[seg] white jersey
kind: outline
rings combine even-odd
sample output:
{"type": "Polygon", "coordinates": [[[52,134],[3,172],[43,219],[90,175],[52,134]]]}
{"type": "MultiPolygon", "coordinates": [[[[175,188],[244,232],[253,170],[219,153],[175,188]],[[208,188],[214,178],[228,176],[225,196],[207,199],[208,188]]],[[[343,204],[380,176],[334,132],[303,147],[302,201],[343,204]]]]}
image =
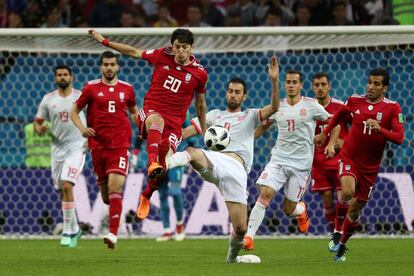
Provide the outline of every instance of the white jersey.
{"type": "MultiPolygon", "coordinates": [[[[52,142],[52,159],[57,160],[64,160],[66,156],[68,156],[70,152],[83,149],[86,139],[82,136],[80,132],[72,122],[70,117],[70,113],[74,102],[78,99],[82,92],[72,88],[72,93],[66,97],[62,97],[57,90],[50,92],[43,97],[36,115],[36,120],[47,120],[51,122],[52,142]]],[[[83,111],[79,114],[83,124],[86,125],[85,113],[83,111]]]]}
{"type": "MultiPolygon", "coordinates": [[[[249,109],[238,112],[230,112],[226,110],[224,111],[217,109],[209,111],[206,115],[206,121],[207,127],[218,125],[222,126],[228,129],[230,136],[230,143],[226,149],[220,152],[233,152],[239,155],[243,159],[245,170],[249,173],[253,162],[254,140],[254,132],[258,125],[260,125],[261,121],[260,109],[249,109]]],[[[198,118],[194,118],[192,122],[198,129],[199,133],[200,127],[198,118]]]]}
{"type": "Polygon", "coordinates": [[[314,145],[313,141],[315,133],[316,124],[316,120],[327,121],[329,114],[314,98],[303,97],[298,103],[292,106],[288,104],[286,98],[281,100],[279,110],[269,118],[270,122],[276,122],[278,129],[278,135],[276,143],[272,150],[271,162],[284,165],[290,166],[299,170],[307,170],[311,169],[314,153],[314,145]]]}

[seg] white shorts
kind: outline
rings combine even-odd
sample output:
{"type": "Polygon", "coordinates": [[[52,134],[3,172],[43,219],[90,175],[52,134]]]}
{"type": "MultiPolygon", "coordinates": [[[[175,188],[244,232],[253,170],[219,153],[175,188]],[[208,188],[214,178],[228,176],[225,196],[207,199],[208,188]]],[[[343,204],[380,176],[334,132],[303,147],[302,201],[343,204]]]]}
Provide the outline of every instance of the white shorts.
{"type": "Polygon", "coordinates": [[[225,154],[217,152],[202,150],[204,154],[209,160],[213,165],[212,171],[207,174],[205,173],[200,175],[204,178],[203,179],[216,185],[219,189],[223,197],[226,202],[234,202],[243,204],[247,205],[248,192],[247,191],[247,174],[242,164],[233,158],[225,154]]]}
{"type": "Polygon", "coordinates": [[[311,180],[311,170],[298,170],[292,167],[278,164],[268,163],[256,183],[258,185],[263,185],[272,188],[276,193],[284,186],[284,193],[286,198],[294,202],[298,202],[301,200],[309,185],[311,180]]]}
{"type": "Polygon", "coordinates": [[[79,176],[82,171],[85,161],[85,153],[82,151],[74,151],[69,154],[66,159],[58,161],[53,159],[52,164],[52,176],[53,182],[55,189],[60,190],[61,188],[61,182],[66,181],[75,184],[79,176]]]}

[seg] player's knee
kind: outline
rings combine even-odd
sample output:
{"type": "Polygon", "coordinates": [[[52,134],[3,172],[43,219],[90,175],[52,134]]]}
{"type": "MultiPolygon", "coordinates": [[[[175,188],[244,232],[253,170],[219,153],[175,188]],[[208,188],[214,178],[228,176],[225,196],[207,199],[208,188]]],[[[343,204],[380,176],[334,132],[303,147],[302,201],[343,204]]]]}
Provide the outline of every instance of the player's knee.
{"type": "Polygon", "coordinates": [[[104,204],[109,205],[109,196],[107,195],[102,194],[101,197],[104,203],[104,204]]]}
{"type": "Polygon", "coordinates": [[[67,195],[72,194],[73,186],[71,183],[67,182],[63,182],[61,190],[62,190],[62,194],[66,194],[67,195]]]}
{"type": "Polygon", "coordinates": [[[234,226],[234,227],[233,231],[235,235],[236,236],[242,238],[243,238],[247,231],[247,227],[244,225],[238,225],[234,226]]]}

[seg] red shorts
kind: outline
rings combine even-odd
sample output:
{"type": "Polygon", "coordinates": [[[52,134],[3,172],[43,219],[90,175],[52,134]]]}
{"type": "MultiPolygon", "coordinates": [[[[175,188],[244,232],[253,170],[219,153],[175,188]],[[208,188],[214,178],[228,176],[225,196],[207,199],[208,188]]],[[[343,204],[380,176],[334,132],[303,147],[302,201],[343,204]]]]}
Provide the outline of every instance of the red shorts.
{"type": "Polygon", "coordinates": [[[129,162],[129,154],[128,149],[124,148],[120,148],[118,149],[97,149],[91,150],[92,159],[93,163],[94,170],[97,177],[97,182],[99,186],[107,182],[109,173],[114,173],[126,176],[128,172],[129,162]]]}
{"type": "Polygon", "coordinates": [[[360,201],[367,202],[369,199],[376,181],[377,176],[378,172],[365,172],[349,159],[342,157],[339,163],[339,178],[348,175],[354,177],[355,181],[356,181],[355,194],[354,196],[360,201]]]}
{"type": "Polygon", "coordinates": [[[314,192],[321,192],[331,190],[337,190],[335,191],[341,190],[341,188],[338,176],[338,171],[336,170],[328,170],[321,168],[313,168],[312,171],[312,187],[311,191],[314,192]]]}
{"type": "MultiPolygon", "coordinates": [[[[177,121],[165,116],[163,116],[164,122],[164,128],[162,136],[162,139],[168,139],[171,149],[175,152],[178,146],[181,142],[182,133],[182,129],[181,125],[177,124],[177,121]]],[[[160,114],[154,110],[145,107],[138,110],[138,115],[139,113],[138,119],[136,123],[139,130],[143,138],[146,139],[147,135],[146,131],[145,122],[149,115],[154,114],[160,114]]]]}

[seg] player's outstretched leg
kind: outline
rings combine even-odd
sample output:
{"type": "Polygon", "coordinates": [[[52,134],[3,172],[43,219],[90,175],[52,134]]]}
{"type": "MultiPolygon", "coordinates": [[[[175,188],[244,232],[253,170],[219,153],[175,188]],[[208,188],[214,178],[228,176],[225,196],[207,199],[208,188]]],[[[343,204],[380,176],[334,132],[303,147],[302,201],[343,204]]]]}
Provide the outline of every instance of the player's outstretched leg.
{"type": "Polygon", "coordinates": [[[332,237],[329,242],[328,247],[329,251],[333,253],[333,252],[337,252],[339,248],[339,245],[342,233],[340,232],[334,232],[332,235],[332,237]]]}

